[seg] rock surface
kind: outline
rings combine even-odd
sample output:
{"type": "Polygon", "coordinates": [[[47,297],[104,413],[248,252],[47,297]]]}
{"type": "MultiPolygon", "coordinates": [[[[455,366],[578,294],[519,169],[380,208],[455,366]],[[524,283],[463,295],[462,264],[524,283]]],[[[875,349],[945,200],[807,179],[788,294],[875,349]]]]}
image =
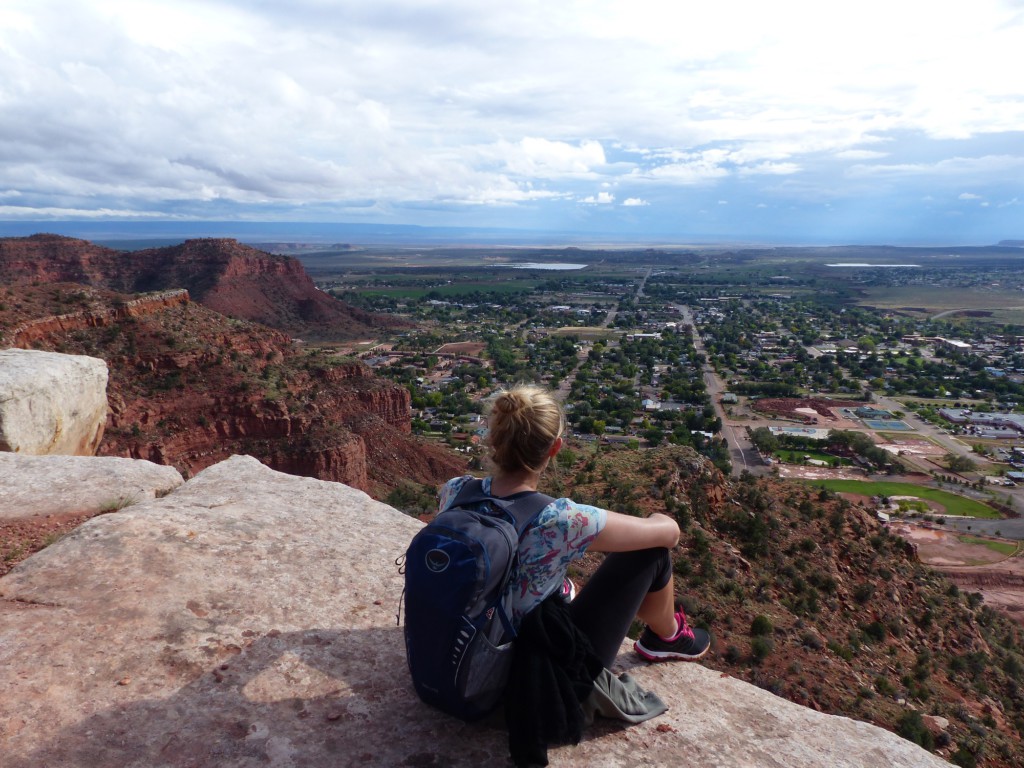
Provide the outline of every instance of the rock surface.
{"type": "Polygon", "coordinates": [[[110,457],[36,456],[0,452],[0,519],[15,519],[46,515],[85,514],[115,510],[165,495],[183,483],[182,475],[173,467],[156,465],[150,462],[110,457]]]}
{"type": "MultiPolygon", "coordinates": [[[[403,583],[395,563],[420,523],[344,485],[275,473],[249,457],[236,457],[207,469],[166,497],[93,519],[66,538],[22,563],[0,582],[0,744],[5,768],[49,766],[474,766],[507,763],[506,733],[495,723],[462,725],[417,701],[407,677],[401,631],[395,620],[403,583]]],[[[667,715],[631,728],[600,720],[579,746],[551,750],[552,765],[581,766],[900,766],[922,768],[947,764],[899,737],[870,725],[814,712],[696,664],[644,665],[624,647],[618,663],[670,704],[667,715]]]]}
{"type": "Polygon", "coordinates": [[[93,455],[102,439],[107,413],[107,364],[101,359],[79,355],[69,355],[35,350],[7,349],[0,352],[0,450],[37,455],[54,454],[93,455]]]}

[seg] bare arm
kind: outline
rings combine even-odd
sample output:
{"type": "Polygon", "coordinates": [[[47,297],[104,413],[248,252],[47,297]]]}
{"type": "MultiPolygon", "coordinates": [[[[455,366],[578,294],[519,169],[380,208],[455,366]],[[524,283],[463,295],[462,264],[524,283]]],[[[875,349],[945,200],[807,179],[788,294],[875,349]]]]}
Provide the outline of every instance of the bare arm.
{"type": "Polygon", "coordinates": [[[655,513],[646,519],[609,511],[607,515],[606,525],[591,544],[590,549],[603,552],[632,551],[657,547],[673,548],[678,542],[680,534],[679,527],[675,520],[661,513],[655,513]]]}

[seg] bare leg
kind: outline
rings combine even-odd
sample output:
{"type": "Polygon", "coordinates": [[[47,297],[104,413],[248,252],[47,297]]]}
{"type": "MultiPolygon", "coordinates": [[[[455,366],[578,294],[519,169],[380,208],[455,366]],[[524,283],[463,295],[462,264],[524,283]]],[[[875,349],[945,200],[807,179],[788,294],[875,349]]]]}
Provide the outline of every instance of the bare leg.
{"type": "Polygon", "coordinates": [[[675,616],[675,605],[674,584],[670,581],[666,586],[656,591],[648,593],[643,600],[636,616],[661,637],[670,638],[679,630],[675,616]]]}
{"type": "Polygon", "coordinates": [[[576,626],[589,638],[597,654],[608,668],[612,665],[622,642],[635,618],[639,617],[657,632],[667,630],[668,635],[674,634],[672,568],[669,550],[663,548],[634,551],[610,553],[570,605],[570,613],[576,626]]]}

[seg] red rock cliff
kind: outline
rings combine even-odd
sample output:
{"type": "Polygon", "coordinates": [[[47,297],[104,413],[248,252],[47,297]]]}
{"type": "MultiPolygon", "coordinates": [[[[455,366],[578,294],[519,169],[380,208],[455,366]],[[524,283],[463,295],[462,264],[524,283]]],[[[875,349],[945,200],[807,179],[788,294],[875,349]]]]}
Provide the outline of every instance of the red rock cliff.
{"type": "Polygon", "coordinates": [[[92,289],[84,293],[72,285],[22,285],[14,289],[18,305],[35,309],[35,318],[13,313],[14,301],[5,301],[0,326],[18,345],[94,355],[106,359],[110,368],[109,397],[111,408],[104,439],[97,453],[148,459],[193,473],[235,454],[248,454],[281,471],[343,482],[382,496],[403,479],[432,485],[463,471],[463,460],[439,446],[421,441],[410,434],[410,397],[407,389],[377,377],[362,363],[342,360],[329,353],[293,344],[289,336],[256,324],[231,320],[189,300],[185,291],[132,298],[92,289]],[[51,308],[66,307],[71,300],[87,306],[80,311],[55,314],[51,308]]]}
{"type": "Polygon", "coordinates": [[[197,301],[224,315],[251,320],[296,336],[311,339],[338,340],[374,336],[380,328],[395,327],[398,321],[386,316],[377,316],[349,306],[317,289],[298,259],[263,252],[230,239],[201,239],[187,241],[177,246],[129,252],[114,251],[85,241],[53,235],[36,235],[25,238],[0,238],[0,281],[8,284],[40,282],[71,282],[129,293],[184,289],[197,301]]]}

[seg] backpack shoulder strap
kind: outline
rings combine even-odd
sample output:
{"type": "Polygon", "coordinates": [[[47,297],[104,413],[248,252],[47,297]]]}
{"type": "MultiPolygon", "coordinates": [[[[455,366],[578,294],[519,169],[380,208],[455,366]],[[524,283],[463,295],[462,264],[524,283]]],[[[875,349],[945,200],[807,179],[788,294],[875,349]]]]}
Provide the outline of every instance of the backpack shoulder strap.
{"type": "Polygon", "coordinates": [[[472,478],[463,484],[460,490],[449,502],[444,511],[454,508],[468,505],[491,499],[492,497],[483,492],[483,480],[476,478],[472,478]]]}
{"type": "Polygon", "coordinates": [[[539,492],[526,493],[514,499],[503,499],[484,493],[482,480],[475,478],[466,482],[446,509],[487,501],[505,514],[514,525],[520,538],[528,527],[533,523],[541,511],[555,499],[539,492]]]}
{"type": "Polygon", "coordinates": [[[554,501],[554,498],[539,492],[533,492],[513,500],[501,499],[495,499],[494,503],[503,509],[514,518],[517,532],[521,538],[529,526],[534,523],[541,511],[554,501]]]}

